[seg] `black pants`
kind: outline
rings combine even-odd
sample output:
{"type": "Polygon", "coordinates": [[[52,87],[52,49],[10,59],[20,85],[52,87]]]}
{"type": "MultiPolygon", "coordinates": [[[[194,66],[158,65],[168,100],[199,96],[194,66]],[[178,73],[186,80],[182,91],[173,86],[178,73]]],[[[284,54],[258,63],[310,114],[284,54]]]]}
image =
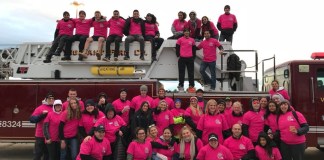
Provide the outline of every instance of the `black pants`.
{"type": "Polygon", "coordinates": [[[41,160],[42,155],[43,156],[43,160],[48,160],[49,158],[49,154],[45,143],[45,139],[42,137],[35,137],[34,155],[34,160],[41,160]]]}
{"type": "Polygon", "coordinates": [[[79,34],[75,35],[69,38],[66,43],[65,50],[66,50],[64,56],[68,57],[71,56],[71,50],[73,42],[78,41],[79,41],[79,52],[82,52],[84,49],[85,44],[86,40],[89,37],[86,35],[77,35],[79,34]]]}
{"type": "Polygon", "coordinates": [[[115,42],[115,44],[114,57],[118,57],[119,53],[120,44],[122,41],[122,37],[121,37],[117,35],[109,35],[106,40],[106,53],[105,57],[109,57],[110,59],[111,53],[110,46],[112,42],[115,42]]]}
{"type": "Polygon", "coordinates": [[[52,43],[52,45],[50,49],[49,54],[47,56],[48,59],[52,59],[50,58],[54,55],[53,54],[57,53],[61,53],[63,50],[63,48],[65,44],[71,36],[65,35],[59,35],[61,36],[57,36],[52,43]]]}
{"type": "Polygon", "coordinates": [[[280,148],[280,150],[282,157],[283,160],[303,160],[304,158],[304,154],[306,146],[306,144],[305,143],[297,144],[292,144],[294,145],[287,144],[281,141],[280,148]]]}
{"type": "Polygon", "coordinates": [[[184,87],[185,71],[186,67],[187,68],[188,74],[189,86],[190,86],[194,87],[195,86],[194,81],[194,58],[186,58],[180,57],[178,61],[178,65],[179,79],[179,86],[184,87]]]}
{"type": "Polygon", "coordinates": [[[221,32],[221,34],[219,38],[219,41],[225,41],[226,39],[227,42],[231,42],[232,45],[233,38],[233,34],[227,33],[225,33],[221,32]]]}
{"type": "Polygon", "coordinates": [[[50,144],[46,144],[48,150],[49,156],[49,160],[56,160],[60,159],[60,143],[58,140],[57,142],[53,142],[50,144]]]}

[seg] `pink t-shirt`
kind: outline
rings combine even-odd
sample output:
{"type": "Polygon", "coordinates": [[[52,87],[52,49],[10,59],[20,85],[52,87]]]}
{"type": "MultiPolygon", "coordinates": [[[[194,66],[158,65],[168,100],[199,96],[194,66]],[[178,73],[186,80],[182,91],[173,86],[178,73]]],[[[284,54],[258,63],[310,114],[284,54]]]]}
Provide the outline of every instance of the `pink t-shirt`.
{"type": "Polygon", "coordinates": [[[221,46],[221,45],[218,40],[217,40],[213,38],[208,38],[210,39],[206,39],[199,44],[198,47],[200,50],[202,47],[203,51],[203,61],[206,62],[212,62],[216,61],[217,57],[217,52],[216,54],[217,47],[221,46]]]}
{"type": "Polygon", "coordinates": [[[144,142],[146,143],[140,143],[136,141],[132,141],[129,145],[127,150],[127,154],[131,154],[133,156],[133,160],[144,160],[150,157],[152,157],[152,147],[150,142],[146,141],[144,142]]]}
{"type": "Polygon", "coordinates": [[[126,126],[126,124],[122,118],[119,116],[117,115],[111,119],[105,118],[107,117],[101,118],[99,119],[94,126],[95,127],[100,126],[98,125],[103,125],[105,128],[105,137],[111,142],[115,142],[116,138],[116,134],[122,126],[126,126]]]}
{"type": "Polygon", "coordinates": [[[228,138],[224,141],[224,146],[228,148],[231,152],[233,155],[234,160],[240,160],[242,157],[243,156],[248,153],[248,151],[255,149],[254,148],[254,147],[251,140],[248,138],[242,135],[239,139],[234,139],[232,136],[228,138]]]}
{"type": "Polygon", "coordinates": [[[125,24],[125,20],[121,18],[116,19],[112,18],[108,21],[108,27],[110,28],[109,35],[116,35],[122,37],[123,37],[123,29],[125,24]]]}
{"type": "Polygon", "coordinates": [[[165,99],[155,98],[153,101],[153,105],[151,107],[152,109],[157,107],[158,106],[160,101],[163,100],[165,100],[166,101],[168,106],[166,107],[170,110],[174,108],[174,103],[173,99],[172,99],[168,97],[163,98],[165,99]]]}
{"type": "MultiPolygon", "coordinates": [[[[297,136],[299,135],[292,133],[294,132],[290,132],[290,128],[293,127],[294,127],[299,130],[300,126],[295,118],[292,113],[292,111],[289,111],[285,113],[280,115],[278,121],[278,127],[280,131],[281,139],[284,143],[289,144],[300,144],[305,142],[306,140],[306,139],[305,135],[297,136]]],[[[301,124],[307,123],[306,119],[305,118],[301,113],[296,111],[297,116],[300,123],[301,124]]]]}
{"type": "Polygon", "coordinates": [[[159,27],[155,24],[151,23],[145,23],[145,35],[148,36],[155,36],[157,31],[159,31],[158,28],[159,27]]]}
{"type": "Polygon", "coordinates": [[[282,160],[282,159],[279,149],[277,147],[273,147],[272,150],[272,155],[273,156],[269,157],[267,151],[266,152],[265,148],[263,148],[258,145],[255,148],[256,157],[260,159],[258,160],[282,160]]]}
{"type": "Polygon", "coordinates": [[[209,26],[205,25],[202,26],[202,32],[201,33],[203,37],[205,31],[208,30],[208,29],[213,31],[214,35],[218,35],[219,34],[218,31],[213,22],[209,21],[209,26]]]}
{"type": "MultiPolygon", "coordinates": [[[[38,116],[42,114],[43,112],[43,111],[47,110],[49,115],[50,112],[53,112],[52,104],[51,106],[43,104],[39,106],[34,110],[34,113],[33,111],[32,116],[38,116]]],[[[43,132],[43,125],[45,118],[43,119],[37,123],[36,122],[36,126],[35,137],[44,137],[43,132]]]]}
{"type": "Polygon", "coordinates": [[[133,18],[131,18],[130,27],[129,34],[132,35],[142,35],[141,25],[140,21],[139,23],[135,23],[133,20],[133,18]]]}
{"type": "Polygon", "coordinates": [[[51,112],[49,113],[48,114],[46,118],[45,117],[44,123],[49,123],[49,128],[48,128],[51,141],[60,141],[59,136],[59,131],[60,117],[62,112],[59,113],[51,112]]]}
{"type": "MultiPolygon", "coordinates": [[[[65,101],[62,106],[62,111],[66,110],[68,106],[69,102],[67,101],[65,101]]],[[[84,105],[84,104],[82,100],[79,100],[79,104],[82,112],[85,108],[84,105]]]]}
{"type": "Polygon", "coordinates": [[[205,102],[203,101],[198,102],[200,101],[198,101],[197,105],[200,107],[203,112],[205,112],[204,108],[205,106],[205,102]]]}
{"type": "Polygon", "coordinates": [[[57,25],[56,29],[59,29],[59,35],[66,35],[71,36],[73,35],[73,31],[75,26],[74,22],[72,20],[68,20],[66,23],[64,20],[60,20],[57,25]]]}
{"type": "Polygon", "coordinates": [[[180,57],[189,58],[189,57],[193,57],[192,48],[194,45],[195,47],[195,40],[193,38],[187,37],[189,38],[183,37],[182,37],[177,40],[176,44],[180,45],[180,57]]]}
{"type": "Polygon", "coordinates": [[[136,112],[137,111],[140,109],[141,105],[144,101],[147,101],[149,104],[150,106],[150,108],[153,103],[153,98],[147,95],[148,96],[143,97],[140,95],[133,97],[133,99],[131,101],[131,108],[134,108],[136,112]]]}
{"type": "Polygon", "coordinates": [[[98,120],[99,119],[103,117],[105,117],[104,112],[103,114],[100,110],[99,113],[96,119],[94,115],[84,114],[82,114],[82,116],[79,122],[79,126],[85,127],[84,128],[87,134],[89,133],[89,132],[93,127],[98,120]]]}
{"type": "Polygon", "coordinates": [[[186,116],[191,117],[192,121],[197,125],[199,121],[203,114],[199,115],[197,109],[195,114],[194,115],[190,107],[188,107],[185,111],[184,116],[186,116]]]}
{"type": "Polygon", "coordinates": [[[224,113],[226,114],[224,115],[231,114],[232,114],[232,110],[233,112],[232,107],[225,107],[224,113]]]}
{"type": "Polygon", "coordinates": [[[196,128],[202,131],[202,140],[204,144],[204,145],[208,144],[208,137],[210,133],[214,133],[218,135],[218,142],[222,145],[224,140],[223,136],[222,131],[230,129],[229,128],[227,122],[224,115],[221,114],[211,115],[207,114],[204,114],[200,119],[196,128]]]}
{"type": "Polygon", "coordinates": [[[172,124],[174,124],[173,114],[168,110],[164,110],[166,111],[162,111],[158,114],[153,114],[153,118],[155,122],[158,132],[158,136],[161,136],[163,133],[163,129],[167,127],[172,124]]]}
{"type": "Polygon", "coordinates": [[[112,154],[110,143],[108,139],[104,138],[102,142],[97,142],[93,136],[91,139],[87,141],[88,142],[83,141],[80,148],[80,152],[76,159],[77,160],[81,160],[80,154],[89,155],[94,158],[98,160],[102,160],[103,158],[103,156],[107,156],[112,154]]]}
{"type": "MultiPolygon", "coordinates": [[[[127,100],[124,102],[123,102],[119,99],[115,99],[117,100],[113,101],[112,105],[114,106],[116,112],[121,112],[123,109],[128,107],[129,108],[130,108],[131,104],[132,103],[128,100],[127,100]]],[[[129,110],[128,111],[123,113],[120,115],[121,117],[128,126],[129,122],[129,110]]]]}
{"type": "Polygon", "coordinates": [[[65,123],[63,131],[64,133],[64,138],[71,138],[77,136],[79,123],[80,120],[75,118],[68,120],[67,117],[67,113],[68,111],[66,110],[62,112],[60,121],[65,123]]]}
{"type": "Polygon", "coordinates": [[[74,34],[80,35],[84,35],[89,36],[90,29],[92,26],[92,21],[93,23],[92,19],[82,19],[84,20],[78,19],[73,19],[73,20],[75,23],[76,33],[74,34]]]}
{"type": "Polygon", "coordinates": [[[243,115],[241,116],[233,116],[233,114],[225,114],[226,119],[229,127],[231,128],[234,124],[242,124],[243,119],[243,115]]]}
{"type": "MultiPolygon", "coordinates": [[[[175,108],[171,110],[171,114],[172,113],[174,117],[179,117],[184,115],[185,111],[184,109],[180,108],[175,108]]],[[[173,128],[174,132],[173,135],[177,136],[181,129],[185,124],[175,124],[173,128]]]]}
{"type": "Polygon", "coordinates": [[[101,22],[95,21],[93,21],[93,24],[92,24],[94,28],[94,34],[92,35],[106,38],[107,36],[107,32],[108,22],[106,21],[101,22]]]}
{"type": "MultiPolygon", "coordinates": [[[[166,156],[168,159],[169,160],[171,160],[173,155],[176,153],[176,149],[178,145],[177,143],[174,143],[172,147],[170,147],[167,149],[156,149],[156,152],[166,156]]],[[[162,139],[158,139],[157,142],[165,146],[167,146],[169,143],[166,142],[161,140],[162,139]]]]}
{"type": "Polygon", "coordinates": [[[260,111],[260,112],[249,111],[244,114],[242,124],[248,125],[249,127],[248,126],[249,137],[252,141],[253,142],[257,142],[259,132],[263,131],[264,127],[264,112],[260,111]]]}
{"type": "Polygon", "coordinates": [[[189,28],[190,32],[190,37],[194,38],[198,38],[194,36],[196,36],[196,29],[200,30],[202,23],[202,21],[201,20],[197,18],[195,21],[196,25],[195,23],[195,26],[191,25],[191,21],[189,20],[187,21],[186,28],[189,28]]]}
{"type": "MultiPolygon", "coordinates": [[[[185,158],[183,159],[187,160],[190,160],[190,146],[191,142],[185,142],[185,146],[184,153],[185,158]]],[[[197,150],[200,151],[203,147],[203,143],[198,137],[196,144],[197,150]]],[[[179,153],[180,153],[180,143],[177,147],[176,152],[179,153]]],[[[197,152],[196,154],[198,154],[197,152]]]]}
{"type": "Polygon", "coordinates": [[[290,97],[287,91],[288,90],[282,89],[284,88],[280,88],[276,91],[272,90],[274,89],[269,90],[269,95],[270,93],[271,97],[275,94],[278,93],[283,96],[284,99],[289,100],[290,100],[290,97]]]}
{"type": "Polygon", "coordinates": [[[278,128],[277,122],[277,118],[276,114],[270,114],[267,118],[266,120],[265,118],[265,125],[268,125],[272,131],[273,132],[275,132],[278,128]]]}
{"type": "Polygon", "coordinates": [[[237,22],[236,16],[232,14],[226,15],[227,14],[223,14],[219,17],[218,22],[219,23],[221,24],[221,28],[224,29],[233,29],[234,25],[234,23],[238,23],[237,22]]]}
{"type": "Polygon", "coordinates": [[[186,20],[182,21],[178,20],[180,19],[175,19],[172,25],[176,31],[177,32],[183,31],[187,23],[187,21],[186,20]]]}
{"type": "Polygon", "coordinates": [[[218,148],[213,148],[208,144],[207,144],[200,150],[197,156],[197,159],[200,160],[233,160],[233,156],[229,149],[220,144],[216,147],[218,148]]]}

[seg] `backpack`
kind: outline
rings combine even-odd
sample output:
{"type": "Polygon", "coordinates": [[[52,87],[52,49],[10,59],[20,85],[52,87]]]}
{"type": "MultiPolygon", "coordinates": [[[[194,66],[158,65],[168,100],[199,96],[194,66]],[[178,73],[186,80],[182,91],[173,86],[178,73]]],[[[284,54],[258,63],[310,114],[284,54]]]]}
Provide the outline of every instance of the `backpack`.
{"type": "MultiPolygon", "coordinates": [[[[236,54],[232,54],[228,57],[227,62],[227,70],[232,71],[240,71],[241,69],[242,64],[241,63],[240,59],[236,54]]],[[[233,91],[237,90],[236,85],[233,80],[235,78],[236,81],[239,81],[241,72],[232,72],[234,73],[229,73],[229,78],[231,81],[231,87],[233,91]]]]}

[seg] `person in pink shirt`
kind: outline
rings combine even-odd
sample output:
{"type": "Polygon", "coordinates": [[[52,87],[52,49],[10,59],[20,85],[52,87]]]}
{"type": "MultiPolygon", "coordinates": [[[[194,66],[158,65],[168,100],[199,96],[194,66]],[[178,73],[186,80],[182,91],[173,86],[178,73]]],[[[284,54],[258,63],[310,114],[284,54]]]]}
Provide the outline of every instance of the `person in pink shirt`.
{"type": "Polygon", "coordinates": [[[94,33],[92,37],[87,38],[83,52],[80,54],[79,55],[79,59],[77,59],[81,61],[84,59],[82,58],[87,58],[87,54],[89,47],[90,43],[94,41],[98,41],[98,49],[96,52],[97,60],[101,60],[101,57],[103,50],[102,51],[103,44],[107,36],[107,31],[108,23],[105,18],[101,15],[100,11],[95,11],[95,16],[93,19],[92,25],[94,29],[94,33]]]}
{"type": "Polygon", "coordinates": [[[201,109],[203,112],[204,113],[205,113],[206,103],[207,105],[207,100],[204,99],[204,91],[201,89],[197,89],[196,92],[196,96],[198,100],[198,105],[201,109]]]}
{"type": "Polygon", "coordinates": [[[232,43],[233,39],[233,35],[236,30],[238,26],[236,17],[235,15],[230,13],[230,7],[231,6],[227,5],[224,7],[224,11],[225,13],[219,16],[218,22],[217,25],[218,30],[222,31],[220,36],[219,41],[225,41],[225,40],[232,43]]]}
{"type": "Polygon", "coordinates": [[[175,138],[179,139],[179,136],[181,128],[185,125],[185,121],[184,116],[185,110],[180,107],[182,107],[181,105],[181,101],[180,99],[176,99],[175,102],[175,108],[171,110],[171,114],[172,113],[174,117],[174,121],[173,134],[175,138]]]}
{"type": "Polygon", "coordinates": [[[270,138],[272,139],[274,138],[273,135],[278,129],[277,118],[277,113],[279,110],[279,106],[273,101],[269,101],[269,102],[266,108],[265,107],[264,121],[265,119],[264,132],[268,133],[270,138]]]}
{"type": "Polygon", "coordinates": [[[284,99],[289,100],[290,100],[290,97],[287,91],[287,90],[284,89],[284,87],[279,87],[279,83],[278,80],[273,80],[271,84],[272,85],[272,89],[270,91],[269,89],[269,94],[272,96],[277,93],[283,96],[284,99]]]}
{"type": "Polygon", "coordinates": [[[97,121],[101,118],[105,117],[104,113],[102,113],[99,109],[95,107],[95,102],[91,99],[89,99],[85,101],[85,103],[86,107],[84,111],[82,111],[82,115],[80,120],[79,123],[79,133],[81,134],[82,138],[85,138],[89,133],[97,121]]]}
{"type": "Polygon", "coordinates": [[[64,102],[62,108],[63,106],[62,111],[66,110],[69,104],[69,100],[72,99],[77,99],[79,104],[81,108],[81,111],[85,110],[84,109],[84,102],[80,99],[82,98],[77,97],[77,90],[74,88],[70,88],[68,92],[68,96],[66,101],[64,102]]]}
{"type": "Polygon", "coordinates": [[[120,91],[120,98],[115,100],[112,104],[115,109],[117,115],[121,116],[124,121],[127,125],[128,127],[130,123],[129,118],[129,114],[131,103],[128,99],[127,101],[127,90],[124,88],[123,87],[120,91]]]}
{"type": "Polygon", "coordinates": [[[225,140],[223,145],[230,150],[233,156],[234,160],[247,160],[254,159],[255,155],[255,150],[251,140],[248,138],[242,135],[242,128],[240,124],[234,124],[232,128],[232,136],[228,138],[225,140]]]}
{"type": "Polygon", "coordinates": [[[300,112],[292,110],[292,109],[288,100],[285,100],[280,103],[280,107],[278,121],[278,128],[280,132],[280,138],[281,140],[280,147],[282,158],[282,159],[287,160],[285,159],[301,160],[305,158],[303,158],[306,146],[306,138],[305,133],[306,135],[309,130],[309,126],[305,118],[300,112]]]}
{"type": "Polygon", "coordinates": [[[65,53],[61,60],[71,60],[71,51],[72,43],[75,41],[79,41],[79,52],[82,53],[83,51],[86,40],[89,36],[90,29],[92,26],[93,19],[85,19],[86,15],[86,12],[82,10],[80,11],[79,12],[79,18],[73,19],[72,20],[75,24],[75,30],[76,28],[75,35],[68,39],[68,40],[65,47],[65,53]]]}
{"type": "MultiPolygon", "coordinates": [[[[219,39],[219,35],[218,31],[215,26],[213,22],[209,20],[210,19],[206,16],[203,16],[202,19],[201,34],[200,32],[201,36],[204,35],[205,31],[209,30],[210,32],[211,38],[214,38],[218,40],[219,39]]],[[[203,38],[202,36],[201,40],[203,38]]]]}
{"type": "Polygon", "coordinates": [[[235,101],[232,107],[233,109],[231,113],[229,114],[225,114],[226,119],[228,124],[228,126],[233,126],[234,124],[238,124],[242,125],[243,117],[243,110],[242,105],[241,103],[237,101],[236,103],[235,101]]]}
{"type": "Polygon", "coordinates": [[[51,59],[53,55],[58,56],[60,56],[64,46],[68,39],[72,37],[73,36],[73,32],[75,25],[75,23],[70,19],[70,15],[69,12],[65,11],[63,14],[63,19],[58,22],[57,25],[55,33],[54,40],[52,43],[52,45],[47,55],[45,61],[44,59],[43,63],[51,63],[51,59]]]}
{"type": "Polygon", "coordinates": [[[204,144],[204,145],[208,144],[208,135],[212,133],[219,135],[218,142],[223,145],[224,138],[225,139],[230,136],[230,129],[228,125],[224,115],[219,113],[219,109],[218,109],[216,101],[214,99],[210,99],[207,103],[206,108],[206,112],[200,119],[198,123],[197,128],[198,132],[197,133],[197,137],[201,138],[204,144]]]}
{"type": "Polygon", "coordinates": [[[159,137],[158,136],[158,130],[155,124],[151,124],[153,125],[148,126],[148,133],[146,139],[147,141],[151,142],[155,142],[157,141],[159,137]]]}
{"type": "Polygon", "coordinates": [[[185,19],[187,18],[187,14],[185,12],[181,11],[179,11],[178,14],[178,19],[175,19],[172,24],[171,29],[171,33],[172,31],[173,35],[167,39],[177,39],[181,38],[184,34],[183,32],[185,28],[187,25],[187,21],[185,19]]]}
{"type": "Polygon", "coordinates": [[[61,153],[60,158],[61,160],[65,160],[66,159],[68,147],[70,148],[71,158],[75,160],[79,150],[79,143],[77,135],[78,133],[78,128],[79,122],[81,118],[81,109],[77,99],[70,99],[69,102],[68,108],[61,114],[59,128],[59,137],[61,141],[61,153]]]}
{"type": "Polygon", "coordinates": [[[251,104],[251,109],[247,112],[244,114],[242,124],[243,135],[249,137],[252,141],[255,146],[257,141],[258,135],[258,133],[264,130],[264,112],[260,110],[260,103],[258,98],[252,98],[250,102],[251,104]]]}
{"type": "Polygon", "coordinates": [[[60,155],[60,140],[58,134],[58,129],[60,121],[60,117],[62,112],[62,101],[60,100],[55,100],[53,106],[53,112],[48,113],[48,114],[44,121],[43,127],[43,131],[44,133],[46,146],[48,150],[49,156],[49,160],[54,160],[59,159],[60,155]]]}
{"type": "Polygon", "coordinates": [[[130,18],[126,19],[124,30],[124,34],[128,37],[125,40],[125,55],[124,60],[128,60],[130,59],[129,54],[129,44],[134,41],[138,41],[140,44],[140,60],[145,60],[144,57],[144,53],[145,53],[144,49],[145,45],[144,37],[145,33],[145,26],[144,21],[143,19],[139,17],[139,12],[138,10],[134,10],[133,13],[133,17],[128,17],[130,18]]]}
{"type": "Polygon", "coordinates": [[[53,111],[53,108],[54,96],[53,92],[48,92],[45,98],[42,102],[42,105],[38,106],[34,111],[29,119],[31,123],[36,123],[35,136],[35,140],[34,159],[36,160],[40,160],[43,155],[44,157],[44,159],[48,159],[49,155],[45,142],[45,138],[43,132],[43,127],[44,121],[48,114],[49,113],[53,111]]]}
{"type": "Polygon", "coordinates": [[[163,129],[167,127],[172,128],[173,128],[174,122],[173,115],[171,111],[167,109],[167,102],[165,100],[161,100],[159,103],[158,107],[154,109],[154,111],[153,118],[157,127],[158,131],[158,136],[161,136],[163,133],[163,129]]]}
{"type": "Polygon", "coordinates": [[[195,159],[198,153],[202,148],[203,146],[203,142],[198,138],[194,136],[190,128],[184,126],[181,131],[180,138],[180,142],[176,149],[176,153],[177,152],[179,156],[177,157],[180,159],[187,160],[191,160],[195,159]]]}
{"type": "Polygon", "coordinates": [[[152,109],[156,108],[161,100],[165,100],[167,103],[167,109],[171,110],[172,109],[174,108],[174,102],[172,98],[168,97],[166,97],[166,92],[164,88],[162,87],[160,88],[159,88],[158,92],[158,96],[157,98],[153,100],[153,103],[151,107],[152,109]]]}
{"type": "Polygon", "coordinates": [[[158,27],[158,23],[155,16],[153,14],[149,13],[148,13],[145,18],[144,22],[145,26],[145,35],[144,37],[145,41],[150,41],[152,49],[151,48],[152,56],[152,61],[156,61],[156,53],[157,49],[156,44],[156,42],[158,46],[161,46],[164,40],[163,38],[160,38],[160,35],[158,27]]]}
{"type": "Polygon", "coordinates": [[[203,49],[203,60],[200,65],[200,74],[202,75],[204,82],[205,85],[210,85],[210,89],[211,91],[215,91],[216,85],[216,68],[217,52],[217,48],[219,49],[218,54],[222,54],[224,50],[222,46],[218,41],[217,39],[211,38],[211,35],[209,30],[206,30],[204,33],[205,40],[200,43],[197,47],[199,49],[203,49]],[[211,76],[209,77],[206,72],[207,67],[209,68],[211,76]]]}
{"type": "Polygon", "coordinates": [[[87,141],[83,141],[80,148],[80,152],[76,160],[92,159],[99,160],[107,160],[111,159],[112,155],[112,152],[109,140],[106,138],[105,137],[105,127],[102,125],[98,125],[94,130],[94,135],[91,139],[87,141]]]}
{"type": "Polygon", "coordinates": [[[110,61],[111,52],[110,47],[110,46],[113,41],[115,45],[114,56],[114,61],[118,61],[118,56],[120,52],[119,47],[120,49],[120,43],[122,42],[123,34],[123,29],[125,24],[125,20],[124,18],[120,16],[120,14],[118,10],[114,10],[113,12],[113,16],[108,20],[108,27],[110,28],[109,35],[107,38],[106,43],[106,51],[105,58],[102,59],[105,61],[110,61]]]}
{"type": "Polygon", "coordinates": [[[260,132],[258,138],[257,144],[255,148],[256,157],[260,160],[282,160],[282,158],[279,150],[276,146],[271,140],[265,132],[260,132]]]}
{"type": "MultiPolygon", "coordinates": [[[[123,137],[127,131],[126,123],[124,121],[119,115],[117,115],[115,110],[113,106],[112,105],[108,105],[105,113],[106,117],[104,118],[99,119],[94,126],[94,127],[92,130],[96,127],[100,125],[103,125],[105,128],[106,133],[105,136],[109,141],[113,152],[115,151],[115,148],[117,144],[117,136],[121,136],[123,139],[123,137]]],[[[93,132],[91,132],[89,136],[84,139],[88,139],[87,140],[91,138],[90,136],[93,135],[93,132]]],[[[114,159],[117,154],[112,154],[114,155],[113,158],[114,159]]]]}
{"type": "Polygon", "coordinates": [[[136,139],[129,144],[127,151],[127,160],[150,160],[152,156],[152,147],[150,142],[145,139],[146,135],[145,133],[145,129],[141,128],[139,128],[135,131],[136,135],[136,139]]]}
{"type": "MultiPolygon", "coordinates": [[[[170,128],[164,128],[163,131],[163,135],[157,140],[157,144],[158,143],[162,145],[167,147],[163,148],[160,148],[156,149],[156,153],[166,156],[168,160],[172,160],[172,157],[174,157],[176,153],[176,149],[178,144],[173,140],[173,137],[172,132],[170,128]]],[[[153,148],[155,147],[153,146],[152,146],[153,148]]]]}
{"type": "Polygon", "coordinates": [[[200,119],[203,115],[203,111],[201,109],[197,104],[198,99],[195,97],[191,97],[190,100],[190,105],[185,111],[184,116],[186,124],[190,126],[193,131],[197,132],[197,125],[200,119]]]}
{"type": "Polygon", "coordinates": [[[226,105],[225,106],[225,112],[224,110],[225,114],[225,115],[233,113],[232,112],[232,105],[233,103],[230,97],[226,97],[225,100],[226,105]]]}
{"type": "Polygon", "coordinates": [[[152,107],[153,103],[153,98],[148,95],[147,96],[148,88],[146,85],[141,85],[140,88],[140,95],[133,97],[131,101],[131,109],[135,109],[133,110],[136,111],[140,109],[141,105],[144,101],[147,101],[148,102],[150,107],[152,107]]]}
{"type": "Polygon", "coordinates": [[[213,133],[210,133],[208,137],[208,144],[207,144],[199,151],[196,159],[199,160],[212,160],[210,159],[217,160],[233,160],[233,156],[229,149],[228,149],[221,144],[219,142],[217,134],[213,133]]]}
{"type": "Polygon", "coordinates": [[[188,74],[189,86],[188,90],[193,90],[195,85],[194,80],[194,60],[196,56],[196,48],[195,41],[193,38],[189,37],[190,31],[187,27],[184,31],[184,36],[178,39],[176,43],[176,54],[178,58],[178,65],[179,79],[179,83],[178,88],[180,93],[184,91],[183,86],[184,88],[185,72],[186,68],[187,68],[188,74]]]}
{"type": "Polygon", "coordinates": [[[218,99],[217,102],[217,106],[220,114],[223,114],[225,117],[225,108],[226,102],[222,99],[218,99]]]}
{"type": "Polygon", "coordinates": [[[190,18],[187,23],[186,26],[190,31],[190,37],[196,40],[197,41],[199,41],[200,37],[201,37],[200,32],[202,24],[202,21],[201,20],[197,18],[197,15],[195,11],[191,11],[189,14],[189,18],[190,18]]]}
{"type": "Polygon", "coordinates": [[[265,112],[268,105],[269,97],[267,97],[263,96],[265,97],[261,97],[259,98],[260,104],[261,109],[260,107],[260,109],[265,112]]]}

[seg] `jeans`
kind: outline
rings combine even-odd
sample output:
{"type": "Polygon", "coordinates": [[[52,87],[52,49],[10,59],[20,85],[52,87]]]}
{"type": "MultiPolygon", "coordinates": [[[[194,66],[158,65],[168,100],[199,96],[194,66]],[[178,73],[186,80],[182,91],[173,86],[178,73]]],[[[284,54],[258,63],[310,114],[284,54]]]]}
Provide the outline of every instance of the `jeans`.
{"type": "Polygon", "coordinates": [[[129,43],[133,42],[134,41],[138,41],[140,44],[140,48],[141,56],[144,55],[144,37],[141,35],[129,35],[125,40],[125,46],[126,56],[130,57],[129,56],[129,43]]]}
{"type": "Polygon", "coordinates": [[[216,86],[216,61],[212,61],[214,62],[202,62],[200,66],[200,72],[202,76],[205,83],[206,84],[211,84],[211,88],[209,89],[215,90],[216,86]],[[211,75],[211,77],[208,76],[206,72],[207,67],[209,68],[211,75]]]}
{"type": "Polygon", "coordinates": [[[43,160],[48,160],[49,158],[49,156],[48,151],[46,147],[45,140],[43,137],[35,137],[34,155],[34,158],[32,159],[37,160],[41,160],[42,155],[43,156],[43,160]]]}
{"type": "Polygon", "coordinates": [[[115,44],[114,57],[118,57],[119,53],[120,44],[122,41],[122,37],[121,37],[117,35],[109,35],[106,40],[106,53],[105,57],[109,57],[110,58],[111,53],[110,46],[112,42],[115,42],[115,44]]]}
{"type": "Polygon", "coordinates": [[[76,41],[79,41],[79,52],[82,52],[84,49],[85,44],[86,40],[89,37],[86,35],[75,35],[71,37],[67,40],[65,48],[66,52],[65,52],[64,56],[68,57],[72,55],[71,54],[72,43],[76,41]]]}
{"type": "Polygon", "coordinates": [[[182,87],[184,86],[185,72],[186,66],[187,68],[188,74],[189,86],[195,87],[193,86],[195,86],[194,79],[194,58],[190,57],[192,58],[186,58],[180,57],[178,61],[178,65],[179,79],[179,86],[182,87]]]}
{"type": "Polygon", "coordinates": [[[287,144],[281,141],[280,148],[281,153],[282,157],[283,160],[292,160],[290,159],[297,160],[303,160],[304,158],[304,154],[306,146],[306,144],[305,143],[297,144],[287,144]]]}
{"type": "Polygon", "coordinates": [[[66,159],[68,147],[70,147],[71,157],[72,160],[75,160],[77,156],[79,149],[79,142],[77,138],[72,138],[68,139],[65,139],[66,146],[65,149],[61,149],[60,158],[61,160],[65,160],[66,159]]]}
{"type": "Polygon", "coordinates": [[[58,140],[57,142],[53,142],[50,144],[46,144],[48,150],[49,156],[49,160],[58,160],[60,157],[60,143],[58,140]]]}

